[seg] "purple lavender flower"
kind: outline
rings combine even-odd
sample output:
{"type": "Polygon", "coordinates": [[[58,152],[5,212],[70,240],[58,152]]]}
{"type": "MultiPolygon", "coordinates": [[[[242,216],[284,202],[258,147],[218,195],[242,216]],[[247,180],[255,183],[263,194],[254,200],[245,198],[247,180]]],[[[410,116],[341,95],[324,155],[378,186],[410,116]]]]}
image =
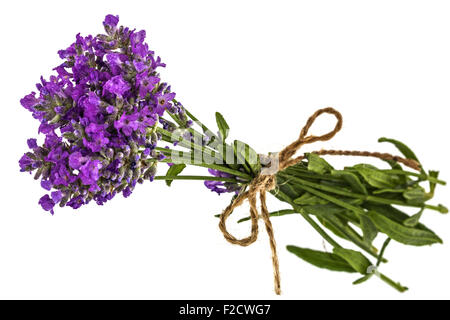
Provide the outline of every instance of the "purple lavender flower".
{"type": "Polygon", "coordinates": [[[85,204],[85,202],[82,196],[81,195],[79,196],[73,197],[68,203],[67,201],[67,206],[69,206],[73,208],[73,209],[77,209],[81,207],[81,206],[85,204]]]}
{"type": "Polygon", "coordinates": [[[120,97],[122,97],[124,93],[130,89],[130,85],[123,79],[122,75],[117,75],[112,78],[105,83],[103,89],[103,95],[106,91],[112,93],[120,97]]]}
{"type": "Polygon", "coordinates": [[[126,198],[130,196],[132,192],[130,188],[128,186],[123,192],[124,197],[126,198]]]}
{"type": "Polygon", "coordinates": [[[99,107],[101,101],[99,97],[94,93],[96,92],[89,92],[88,95],[87,95],[83,97],[78,100],[79,105],[84,109],[84,117],[86,117],[89,121],[93,121],[93,122],[97,121],[97,116],[100,112],[99,107]]]}
{"type": "Polygon", "coordinates": [[[44,196],[40,198],[39,203],[45,211],[50,211],[52,215],[54,214],[53,207],[54,209],[55,203],[48,195],[44,195],[44,196]]]}
{"type": "Polygon", "coordinates": [[[106,16],[104,22],[103,21],[104,26],[109,26],[107,27],[115,28],[117,25],[119,21],[119,16],[115,16],[110,14],[106,16]]]}
{"type": "Polygon", "coordinates": [[[19,161],[19,165],[21,169],[20,172],[30,171],[32,167],[33,162],[34,163],[33,159],[30,158],[28,154],[24,154],[19,161]]]}
{"type": "Polygon", "coordinates": [[[123,114],[119,120],[114,122],[114,126],[117,130],[121,130],[122,133],[126,136],[131,136],[131,135],[138,127],[137,118],[138,120],[138,114],[130,114],[132,115],[123,114]]]}
{"type": "Polygon", "coordinates": [[[41,180],[41,187],[45,189],[46,190],[51,190],[52,186],[52,182],[49,180],[41,180]]]}
{"type": "Polygon", "coordinates": [[[88,159],[87,158],[82,156],[81,152],[77,151],[76,151],[69,156],[69,166],[74,169],[79,169],[82,165],[86,163],[88,159]]]}
{"type": "Polygon", "coordinates": [[[157,83],[161,80],[157,77],[152,76],[148,76],[144,74],[140,74],[136,76],[136,80],[139,84],[139,95],[141,98],[145,98],[148,92],[149,93],[154,88],[157,83]]]}
{"type": "Polygon", "coordinates": [[[148,69],[148,67],[146,63],[142,61],[133,61],[133,64],[137,72],[140,73],[148,69]]]}
{"type": "Polygon", "coordinates": [[[24,172],[35,172],[35,179],[42,178],[41,186],[50,193],[43,196],[38,202],[45,210],[52,212],[56,203],[76,209],[93,200],[101,206],[119,193],[129,197],[137,182],[145,177],[151,180],[155,173],[155,164],[160,157],[160,153],[155,151],[158,136],[148,134],[158,123],[158,117],[163,115],[164,111],[173,109],[172,101],[175,95],[166,84],[161,84],[157,68],[165,66],[145,42],[146,33],[118,26],[119,16],[107,15],[103,23],[106,33],[95,36],[76,35],[75,42],[65,49],[58,51],[59,57],[64,61],[54,68],[55,74],[46,79],[42,77],[36,87],[39,93],[32,92],[20,100],[21,105],[31,113],[40,123],[38,133],[45,135],[45,140],[42,146],[37,145],[37,139],[28,139],[27,144],[31,151],[25,153],[19,161],[20,170],[24,172]]]}
{"type": "Polygon", "coordinates": [[[100,161],[98,160],[88,160],[86,163],[81,166],[80,166],[79,170],[80,172],[79,177],[84,185],[92,185],[96,184],[96,183],[99,178],[99,170],[101,169],[102,165],[100,161]]]}
{"type": "MultiPolygon", "coordinates": [[[[214,181],[204,181],[204,185],[210,190],[219,194],[233,192],[237,193],[241,187],[237,184],[229,183],[230,182],[214,181]]],[[[216,177],[224,177],[228,178],[235,177],[232,175],[218,170],[212,169],[208,169],[208,172],[212,175],[216,177]]]]}
{"type": "Polygon", "coordinates": [[[158,95],[157,98],[157,105],[155,110],[157,114],[162,115],[166,109],[170,106],[171,101],[175,98],[175,93],[165,93],[167,94],[158,95]]]}
{"type": "Polygon", "coordinates": [[[109,114],[111,114],[115,112],[116,110],[116,108],[114,106],[110,105],[106,107],[106,112],[109,114]]]}
{"type": "Polygon", "coordinates": [[[107,61],[112,74],[115,75],[119,75],[122,71],[123,64],[127,61],[128,61],[128,56],[124,54],[118,53],[108,53],[106,56],[107,61]]]}
{"type": "Polygon", "coordinates": [[[38,147],[37,144],[37,139],[32,138],[27,140],[27,144],[30,149],[33,149],[38,147]]]}
{"type": "Polygon", "coordinates": [[[51,199],[56,203],[60,202],[61,198],[62,200],[63,194],[62,192],[58,190],[59,191],[55,191],[51,192],[51,199]]]}

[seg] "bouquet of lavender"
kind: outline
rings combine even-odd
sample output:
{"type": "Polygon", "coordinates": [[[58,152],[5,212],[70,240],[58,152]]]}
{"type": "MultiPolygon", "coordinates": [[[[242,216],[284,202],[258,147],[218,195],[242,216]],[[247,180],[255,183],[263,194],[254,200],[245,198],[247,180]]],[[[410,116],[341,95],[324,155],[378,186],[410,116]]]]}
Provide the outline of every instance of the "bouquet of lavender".
{"type": "Polygon", "coordinates": [[[446,184],[438,178],[438,171],[426,171],[414,153],[404,144],[396,140],[383,138],[379,141],[393,143],[402,154],[404,158],[383,153],[331,150],[322,150],[294,158],[294,154],[305,144],[329,140],[342,128],[342,117],[336,110],[329,108],[319,110],[309,118],[298,139],[278,153],[260,155],[247,144],[236,140],[231,143],[227,141],[229,126],[221,114],[216,112],[217,132],[211,131],[177,100],[169,85],[161,80],[157,68],[165,66],[144,41],[147,33],[118,25],[119,16],[108,15],[103,23],[106,33],[95,36],[76,36],[76,41],[67,48],[58,52],[63,62],[54,69],[55,74],[37,84],[38,96],[34,91],[19,101],[40,123],[38,132],[46,137],[40,146],[35,138],[27,141],[29,149],[19,161],[21,171],[32,173],[47,192],[38,200],[41,207],[52,214],[56,205],[77,209],[91,202],[102,205],[119,194],[129,197],[137,185],[147,180],[164,180],[169,187],[174,180],[202,180],[207,188],[218,193],[233,193],[230,205],[219,216],[219,226],[225,237],[231,243],[247,246],[256,240],[258,232],[258,219],[262,218],[269,235],[274,269],[275,291],[280,294],[280,281],[274,234],[270,217],[299,213],[333,248],[333,252],[323,252],[287,245],[288,250],[302,259],[320,268],[362,274],[355,284],[362,283],[375,275],[401,292],[407,289],[378,271],[380,264],[388,261],[382,256],[391,239],[407,245],[420,246],[443,242],[434,232],[419,222],[425,208],[447,214],[445,206],[428,204],[438,184],[446,184]],[[251,234],[247,238],[237,239],[226,230],[226,218],[247,199],[250,206],[250,216],[238,222],[251,221],[251,234]],[[358,164],[337,170],[320,156],[324,155],[361,156],[377,157],[387,163],[389,169],[382,169],[366,164],[358,164]],[[315,119],[323,113],[333,114],[337,120],[336,128],[323,136],[308,135],[308,131],[315,119]],[[286,204],[289,208],[269,213],[266,204],[266,191],[286,204]],[[187,165],[208,168],[209,174],[204,176],[180,175],[187,165]],[[380,251],[372,244],[377,235],[384,235],[386,239],[380,251]],[[360,251],[345,249],[335,238],[354,244],[360,251]],[[159,163],[166,163],[168,168],[166,175],[156,175],[159,163]],[[408,215],[401,208],[417,208],[416,214],[408,215]],[[430,185],[427,190],[421,185],[426,182],[430,185]],[[258,196],[261,204],[261,211],[257,207],[258,196]],[[372,257],[373,263],[362,252],[372,257]]]}

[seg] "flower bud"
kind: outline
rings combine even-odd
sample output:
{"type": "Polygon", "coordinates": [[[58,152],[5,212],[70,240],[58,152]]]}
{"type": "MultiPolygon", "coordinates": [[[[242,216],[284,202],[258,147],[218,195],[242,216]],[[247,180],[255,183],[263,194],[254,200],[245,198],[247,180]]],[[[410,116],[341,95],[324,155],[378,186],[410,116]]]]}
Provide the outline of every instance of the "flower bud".
{"type": "Polygon", "coordinates": [[[124,178],[127,182],[131,181],[131,179],[133,175],[133,170],[129,169],[127,170],[126,171],[124,177],[124,178]]]}
{"type": "Polygon", "coordinates": [[[70,198],[70,194],[69,194],[65,196],[60,200],[59,206],[60,204],[60,207],[64,207],[69,200],[70,198]]]}
{"type": "Polygon", "coordinates": [[[130,155],[131,149],[129,145],[125,145],[127,146],[124,146],[123,151],[124,157],[128,157],[130,155]]]}
{"type": "Polygon", "coordinates": [[[65,132],[64,134],[63,132],[63,137],[70,141],[74,141],[77,140],[77,137],[74,132],[65,132]]]}
{"type": "Polygon", "coordinates": [[[42,179],[48,179],[50,175],[50,167],[48,166],[44,166],[42,172],[42,179]]]}
{"type": "Polygon", "coordinates": [[[141,169],[142,168],[138,167],[133,171],[132,180],[136,180],[140,177],[141,173],[141,169]]]}
{"type": "Polygon", "coordinates": [[[137,144],[133,141],[131,140],[129,143],[129,144],[131,148],[131,152],[134,154],[136,154],[138,152],[138,148],[137,144]]]}
{"type": "Polygon", "coordinates": [[[129,184],[125,183],[123,183],[116,188],[116,192],[118,192],[118,193],[123,191],[127,186],[129,184]]]}
{"type": "Polygon", "coordinates": [[[42,173],[43,169],[43,167],[40,167],[36,172],[34,176],[34,179],[37,180],[39,179],[42,173]]]}
{"type": "Polygon", "coordinates": [[[123,180],[121,179],[123,179],[125,175],[126,169],[123,165],[119,170],[119,172],[118,176],[116,180],[121,181],[123,180]]]}
{"type": "Polygon", "coordinates": [[[116,159],[120,160],[124,158],[124,154],[122,152],[118,152],[115,157],[115,159],[116,159]]]}
{"type": "Polygon", "coordinates": [[[157,169],[156,165],[153,165],[145,171],[143,178],[146,180],[150,179],[150,178],[155,176],[157,169]]]}
{"type": "Polygon", "coordinates": [[[61,115],[60,114],[56,114],[49,122],[49,124],[54,124],[56,123],[61,119],[61,115]]]}
{"type": "Polygon", "coordinates": [[[154,132],[153,134],[152,132],[151,139],[151,144],[153,145],[157,145],[155,144],[159,141],[157,140],[160,140],[161,136],[154,132]]]}
{"type": "Polygon", "coordinates": [[[114,154],[114,150],[112,148],[108,148],[105,153],[107,158],[112,159],[113,159],[114,154]]]}

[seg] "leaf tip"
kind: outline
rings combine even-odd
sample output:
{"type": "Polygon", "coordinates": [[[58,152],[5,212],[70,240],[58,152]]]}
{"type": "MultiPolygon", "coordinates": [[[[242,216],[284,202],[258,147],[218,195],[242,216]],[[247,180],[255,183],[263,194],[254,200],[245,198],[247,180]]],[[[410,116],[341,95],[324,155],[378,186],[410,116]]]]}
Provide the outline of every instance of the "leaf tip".
{"type": "Polygon", "coordinates": [[[438,205],[439,211],[440,213],[447,214],[449,212],[448,209],[448,208],[441,204],[438,205]]]}

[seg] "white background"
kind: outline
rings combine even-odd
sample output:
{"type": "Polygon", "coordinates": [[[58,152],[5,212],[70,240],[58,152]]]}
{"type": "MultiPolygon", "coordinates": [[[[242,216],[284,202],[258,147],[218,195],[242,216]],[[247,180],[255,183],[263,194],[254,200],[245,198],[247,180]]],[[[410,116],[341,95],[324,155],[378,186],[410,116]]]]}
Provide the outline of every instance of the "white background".
{"type": "MultiPolygon", "coordinates": [[[[331,142],[305,147],[304,151],[323,148],[363,149],[396,152],[390,145],[376,143],[380,136],[397,138],[411,145],[427,168],[441,170],[441,177],[450,181],[448,137],[450,72],[450,8],[447,1],[188,1],[78,1],[69,5],[54,1],[2,1],[0,5],[2,119],[1,123],[0,258],[0,298],[138,298],[274,298],[271,261],[267,235],[262,230],[256,243],[246,248],[231,245],[223,239],[214,216],[229,203],[229,195],[218,196],[206,190],[201,182],[177,181],[168,189],[162,181],[140,185],[129,199],[118,197],[102,207],[92,204],[76,211],[57,208],[55,216],[41,210],[37,203],[44,190],[27,174],[19,172],[18,160],[26,150],[26,139],[37,135],[38,124],[19,103],[20,98],[32,91],[41,74],[48,78],[52,68],[60,63],[56,51],[72,43],[76,34],[102,33],[102,21],[106,13],[120,14],[121,24],[147,30],[149,45],[167,64],[161,75],[171,84],[179,99],[206,123],[214,127],[214,112],[219,109],[230,124],[232,137],[246,141],[261,153],[279,150],[296,138],[307,117],[318,108],[332,106],[341,111],[345,122],[343,130],[331,142]]],[[[287,244],[323,249],[322,239],[297,215],[273,219],[281,266],[283,299],[345,298],[378,299],[450,298],[450,218],[431,211],[425,213],[424,222],[444,239],[444,245],[416,248],[393,243],[386,253],[391,262],[380,270],[411,289],[402,295],[375,278],[358,287],[350,284],[358,276],[316,269],[286,251],[287,244]]],[[[433,202],[450,205],[449,189],[440,187],[433,202]]],[[[333,126],[332,118],[323,117],[314,128],[315,132],[323,132],[333,126]]],[[[240,236],[247,235],[249,224],[235,225],[230,218],[229,229],[240,236]]],[[[337,167],[362,160],[328,158],[337,167]]],[[[287,206],[271,198],[268,207],[276,211],[287,206]]],[[[247,209],[241,208],[235,217],[247,215],[247,209]]]]}

